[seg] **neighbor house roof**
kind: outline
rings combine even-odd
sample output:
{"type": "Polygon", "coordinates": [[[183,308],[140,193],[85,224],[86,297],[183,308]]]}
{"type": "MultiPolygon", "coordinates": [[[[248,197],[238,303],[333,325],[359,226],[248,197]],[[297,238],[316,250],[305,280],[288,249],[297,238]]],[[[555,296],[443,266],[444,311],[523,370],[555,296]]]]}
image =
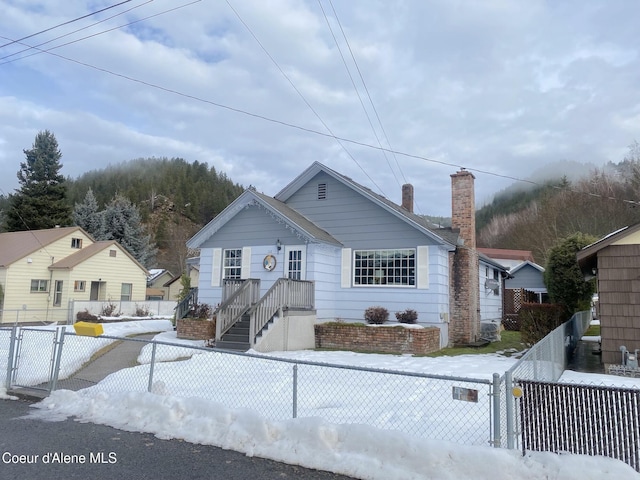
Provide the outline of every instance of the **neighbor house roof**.
{"type": "Polygon", "coordinates": [[[516,273],[518,271],[527,266],[530,266],[535,269],[542,273],[546,270],[543,267],[535,263],[536,262],[525,261],[510,270],[510,274],[512,275],[516,273]]]}
{"type": "Polygon", "coordinates": [[[0,267],[6,267],[18,260],[74,232],[79,231],[91,238],[81,227],[67,227],[37,230],[33,230],[4,233],[0,234],[0,267]]]}
{"type": "Polygon", "coordinates": [[[115,247],[130,258],[147,276],[148,272],[145,267],[141,264],[125,249],[115,240],[111,240],[109,241],[99,241],[81,249],[75,253],[66,257],[55,263],[49,266],[49,270],[62,269],[72,269],[101,251],[111,247],[115,247]]]}
{"type": "Polygon", "coordinates": [[[597,253],[601,250],[615,243],[628,236],[640,231],[640,223],[638,223],[633,225],[624,227],[605,236],[592,244],[585,247],[577,253],[577,261],[583,273],[588,273],[597,266],[597,253]]]}
{"type": "Polygon", "coordinates": [[[476,249],[481,253],[491,258],[497,259],[512,260],[518,260],[523,262],[528,261],[533,263],[535,262],[531,251],[527,250],[501,249],[493,248],[488,248],[480,247],[476,249]]]}

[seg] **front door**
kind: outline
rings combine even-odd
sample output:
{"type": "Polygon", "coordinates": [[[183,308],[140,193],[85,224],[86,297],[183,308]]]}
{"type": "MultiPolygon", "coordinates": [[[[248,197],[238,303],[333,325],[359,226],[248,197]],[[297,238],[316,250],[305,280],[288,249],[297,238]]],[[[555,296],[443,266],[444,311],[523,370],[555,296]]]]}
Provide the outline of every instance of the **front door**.
{"type": "Polygon", "coordinates": [[[306,246],[302,245],[303,246],[285,246],[285,256],[284,275],[288,278],[299,280],[306,280],[306,246]]]}

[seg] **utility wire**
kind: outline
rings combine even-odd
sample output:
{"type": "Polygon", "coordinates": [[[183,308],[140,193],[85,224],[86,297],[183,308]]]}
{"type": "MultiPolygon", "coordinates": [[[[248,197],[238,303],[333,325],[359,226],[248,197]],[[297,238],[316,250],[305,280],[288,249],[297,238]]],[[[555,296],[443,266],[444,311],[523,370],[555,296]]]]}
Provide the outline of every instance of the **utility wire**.
{"type": "Polygon", "coordinates": [[[62,23],[38,32],[29,35],[21,38],[17,40],[11,40],[10,42],[0,46],[0,49],[10,45],[21,42],[25,40],[60,27],[83,19],[89,17],[132,1],[133,0],[126,0],[124,1],[110,6],[71,20],[62,23]]]}
{"type": "MultiPolygon", "coordinates": [[[[35,49],[42,53],[47,53],[58,58],[120,78],[184,98],[190,99],[236,113],[325,138],[329,138],[354,145],[370,149],[384,151],[392,154],[436,164],[465,170],[473,172],[537,186],[543,186],[543,184],[532,180],[523,179],[509,175],[501,174],[481,169],[466,167],[462,165],[430,158],[386,147],[382,147],[336,135],[332,133],[328,133],[262,115],[182,92],[116,72],[52,52],[54,48],[47,50],[35,49]]],[[[553,185],[553,189],[569,191],[593,197],[617,201],[634,205],[640,205],[638,201],[617,198],[609,196],[579,191],[574,189],[553,185]]],[[[2,39],[13,41],[12,39],[0,35],[2,39]]],[[[29,45],[16,41],[16,42],[28,47],[29,45]]],[[[171,9],[181,8],[192,3],[171,9]]]]}
{"type": "MultiPolygon", "coordinates": [[[[132,7],[121,12],[89,25],[65,34],[64,34],[28,48],[0,57],[0,60],[2,60],[15,56],[33,49],[50,43],[60,39],[74,34],[110,20],[118,16],[120,16],[150,3],[155,0],[146,0],[148,1],[132,7]]],[[[75,41],[79,41],[90,37],[84,37],[75,41]]],[[[26,58],[32,55],[26,55],[19,58],[26,58]]],[[[4,62],[0,64],[1,65],[10,62],[4,62]]],[[[35,55],[42,53],[38,51],[35,55]]],[[[130,25],[128,24],[124,26],[130,25]]]]}
{"type": "Polygon", "coordinates": [[[227,5],[230,7],[239,20],[252,36],[268,57],[293,88],[307,106],[315,115],[329,133],[329,136],[335,139],[342,148],[352,160],[379,191],[384,195],[383,191],[369,175],[351,153],[347,149],[342,142],[340,137],[334,135],[332,131],[309,102],[308,102],[304,96],[289,77],[270,54],[250,28],[244,21],[228,0],[226,0],[227,5]]]}
{"type": "MultiPolygon", "coordinates": [[[[0,63],[0,66],[43,53],[49,53],[54,56],[70,61],[82,64],[83,63],[51,52],[53,50],[91,38],[128,26],[141,22],[145,20],[159,16],[200,2],[203,0],[195,0],[193,1],[137,20],[80,38],[46,49],[41,49],[36,46],[31,46],[20,41],[16,42],[27,47],[25,50],[37,50],[34,53],[0,63]]],[[[8,38],[0,35],[0,38],[6,39],[8,38]]],[[[94,68],[99,68],[86,64],[85,65],[94,68]]]]}
{"type": "MultiPolygon", "coordinates": [[[[335,43],[343,63],[360,103],[378,144],[380,147],[382,145],[364,103],[350,71],[345,58],[343,54],[325,11],[320,0],[317,1],[323,14],[325,21],[335,43]]],[[[400,183],[394,171],[391,166],[387,157],[386,152],[382,151],[383,156],[389,166],[398,186],[400,186],[400,183]]]]}

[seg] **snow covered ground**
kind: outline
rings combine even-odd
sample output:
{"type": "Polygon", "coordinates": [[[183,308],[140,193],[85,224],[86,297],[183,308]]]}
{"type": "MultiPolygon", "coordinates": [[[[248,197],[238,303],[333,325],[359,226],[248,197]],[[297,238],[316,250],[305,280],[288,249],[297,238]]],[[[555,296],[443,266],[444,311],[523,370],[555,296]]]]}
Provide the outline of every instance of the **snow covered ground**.
{"type": "MultiPolygon", "coordinates": [[[[639,474],[622,462],[608,458],[546,453],[530,453],[523,457],[521,452],[426,439],[392,430],[376,428],[367,423],[355,424],[331,423],[319,417],[322,412],[341,410],[338,404],[319,410],[317,416],[283,420],[270,420],[253,409],[229,407],[229,403],[205,399],[211,386],[202,376],[202,371],[226,377],[227,381],[238,384],[246,383],[246,370],[233,371],[224,368],[216,354],[199,354],[190,359],[157,365],[158,376],[151,393],[125,388],[121,385],[149,372],[146,364],[111,375],[96,386],[76,392],[60,389],[35,406],[32,416],[53,421],[72,417],[84,422],[101,423],[125,430],[149,432],[163,439],[177,438],[196,443],[209,444],[283,462],[340,473],[363,479],[526,479],[619,479],[640,478],[639,474]],[[176,378],[188,385],[189,389],[179,388],[176,378]]],[[[432,358],[335,352],[296,351],[271,354],[283,358],[415,372],[423,372],[486,379],[509,368],[517,360],[497,355],[474,355],[432,358]]],[[[171,342],[175,335],[165,323],[130,322],[135,325],[105,324],[105,334],[117,336],[164,330],[156,339],[171,342]]],[[[562,381],[617,385],[640,381],[635,379],[565,372],[562,381]]],[[[161,346],[156,350],[156,359],[169,360],[188,357],[190,352],[182,346],[161,346]]],[[[385,405],[389,419],[401,413],[402,405],[385,405]]],[[[258,389],[277,387],[269,375],[262,375],[264,382],[258,389]]],[[[5,343],[0,334],[0,370],[4,361],[6,365],[5,343]]],[[[140,364],[150,360],[149,346],[144,348],[139,357],[140,364]]],[[[448,420],[464,430],[466,419],[462,418],[448,420]]],[[[355,385],[350,394],[357,398],[367,398],[355,385]]],[[[73,349],[90,358],[92,354],[75,345],[73,349]]],[[[71,369],[77,362],[70,359],[66,368],[71,369]]],[[[329,385],[318,384],[318,392],[329,385]]],[[[7,393],[0,388],[0,399],[7,393]]],[[[382,390],[386,385],[375,385],[382,390]]],[[[95,339],[87,344],[95,345],[95,339]]]]}

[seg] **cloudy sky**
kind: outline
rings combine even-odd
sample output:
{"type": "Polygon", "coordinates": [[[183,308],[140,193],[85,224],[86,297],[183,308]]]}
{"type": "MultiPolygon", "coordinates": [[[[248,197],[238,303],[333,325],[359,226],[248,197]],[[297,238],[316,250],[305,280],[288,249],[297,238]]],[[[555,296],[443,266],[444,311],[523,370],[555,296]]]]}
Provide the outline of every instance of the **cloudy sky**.
{"type": "Polygon", "coordinates": [[[450,215],[450,175],[461,166],[475,172],[478,207],[494,193],[556,161],[574,161],[597,166],[622,160],[634,139],[640,141],[640,3],[632,0],[482,0],[152,0],[110,1],[2,0],[0,16],[0,193],[10,193],[19,186],[15,175],[38,130],[48,129],[56,135],[62,152],[63,174],[70,177],[140,157],[176,157],[208,163],[237,182],[273,196],[314,161],[319,161],[400,204],[401,183],[414,183],[418,214],[450,215]],[[120,6],[89,15],[121,2],[120,6]]]}

